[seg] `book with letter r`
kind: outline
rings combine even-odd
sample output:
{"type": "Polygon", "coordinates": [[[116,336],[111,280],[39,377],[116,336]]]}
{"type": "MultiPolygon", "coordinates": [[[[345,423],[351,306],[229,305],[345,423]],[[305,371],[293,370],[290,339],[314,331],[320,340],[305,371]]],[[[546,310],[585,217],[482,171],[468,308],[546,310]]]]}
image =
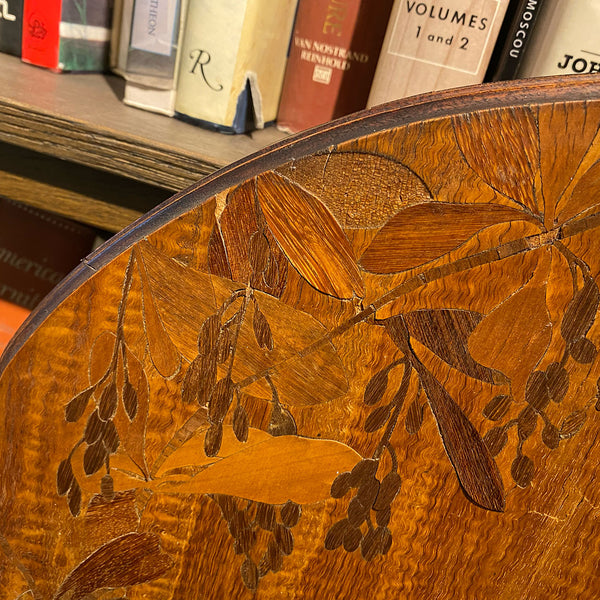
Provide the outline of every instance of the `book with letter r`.
{"type": "Polygon", "coordinates": [[[369,107],[407,96],[443,89],[482,83],[510,0],[446,0],[442,3],[416,0],[395,0],[368,101],[369,107]]]}
{"type": "Polygon", "coordinates": [[[176,115],[206,127],[230,133],[242,133],[264,125],[275,120],[279,103],[288,47],[297,0],[203,0],[189,0],[179,65],[175,105],[176,115]]]}

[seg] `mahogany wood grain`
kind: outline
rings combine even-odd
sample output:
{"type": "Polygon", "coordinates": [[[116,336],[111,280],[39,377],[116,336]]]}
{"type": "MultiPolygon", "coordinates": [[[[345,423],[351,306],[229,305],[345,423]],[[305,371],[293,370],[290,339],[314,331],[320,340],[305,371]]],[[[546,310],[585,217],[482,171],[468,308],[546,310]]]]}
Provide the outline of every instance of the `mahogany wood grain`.
{"type": "Polygon", "coordinates": [[[600,396],[600,288],[600,80],[596,77],[543,79],[453,90],[401,101],[317,128],[239,162],[174,196],[96,251],[53,292],[25,324],[0,360],[0,588],[7,599],[367,598],[595,598],[600,587],[600,485],[597,478],[600,396]]]}

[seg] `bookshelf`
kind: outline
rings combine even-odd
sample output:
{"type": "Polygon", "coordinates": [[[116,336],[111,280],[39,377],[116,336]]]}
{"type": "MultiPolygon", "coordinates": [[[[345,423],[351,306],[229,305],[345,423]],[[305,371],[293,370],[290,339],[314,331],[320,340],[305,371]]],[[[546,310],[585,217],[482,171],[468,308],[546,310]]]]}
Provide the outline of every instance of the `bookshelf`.
{"type": "Polygon", "coordinates": [[[286,135],[271,127],[248,135],[230,136],[204,130],[181,121],[129,107],[122,103],[124,80],[112,75],[90,74],[57,74],[22,63],[17,57],[0,54],[0,189],[4,196],[57,213],[114,233],[166,198],[216,170],[282,139],[286,135]]]}

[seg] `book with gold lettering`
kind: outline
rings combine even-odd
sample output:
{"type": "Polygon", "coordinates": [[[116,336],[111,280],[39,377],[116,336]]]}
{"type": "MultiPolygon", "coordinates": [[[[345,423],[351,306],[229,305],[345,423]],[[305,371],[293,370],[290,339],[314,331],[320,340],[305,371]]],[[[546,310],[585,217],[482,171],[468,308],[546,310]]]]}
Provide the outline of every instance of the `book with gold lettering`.
{"type": "Polygon", "coordinates": [[[296,132],[353,112],[365,108],[372,80],[392,7],[392,0],[381,0],[374,2],[367,0],[300,0],[290,47],[277,123],[278,128],[288,132],[296,132]]]}
{"type": "Polygon", "coordinates": [[[0,282],[0,299],[27,309],[32,310],[49,291],[57,284],[91,251],[97,234],[94,229],[35,208],[3,198],[0,198],[0,282]]]}
{"type": "Polygon", "coordinates": [[[411,0],[395,0],[393,9],[375,74],[368,102],[369,107],[396,99],[421,93],[473,84],[482,82],[510,0],[445,0],[438,2],[411,0]]]}
{"type": "Polygon", "coordinates": [[[546,0],[539,17],[539,24],[533,34],[518,75],[520,77],[590,73],[600,73],[600,2],[596,0],[546,0]]]}
{"type": "Polygon", "coordinates": [[[288,46],[294,18],[297,0],[219,0],[189,0],[184,29],[175,104],[176,115],[206,127],[232,133],[240,133],[263,126],[275,119],[279,102],[288,46]]]}

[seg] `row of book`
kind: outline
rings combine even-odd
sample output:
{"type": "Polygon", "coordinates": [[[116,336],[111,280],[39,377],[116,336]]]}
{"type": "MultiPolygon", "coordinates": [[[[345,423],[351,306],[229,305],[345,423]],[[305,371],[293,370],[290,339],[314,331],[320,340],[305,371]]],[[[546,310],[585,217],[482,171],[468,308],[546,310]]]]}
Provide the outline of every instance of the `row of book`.
{"type": "Polygon", "coordinates": [[[600,72],[600,0],[235,0],[14,0],[0,0],[0,51],[22,55],[22,60],[59,71],[114,70],[126,79],[124,102],[134,106],[179,117],[218,130],[239,133],[276,121],[280,130],[295,132],[386,101],[425,92],[493,80],[554,74],[600,72]]]}

